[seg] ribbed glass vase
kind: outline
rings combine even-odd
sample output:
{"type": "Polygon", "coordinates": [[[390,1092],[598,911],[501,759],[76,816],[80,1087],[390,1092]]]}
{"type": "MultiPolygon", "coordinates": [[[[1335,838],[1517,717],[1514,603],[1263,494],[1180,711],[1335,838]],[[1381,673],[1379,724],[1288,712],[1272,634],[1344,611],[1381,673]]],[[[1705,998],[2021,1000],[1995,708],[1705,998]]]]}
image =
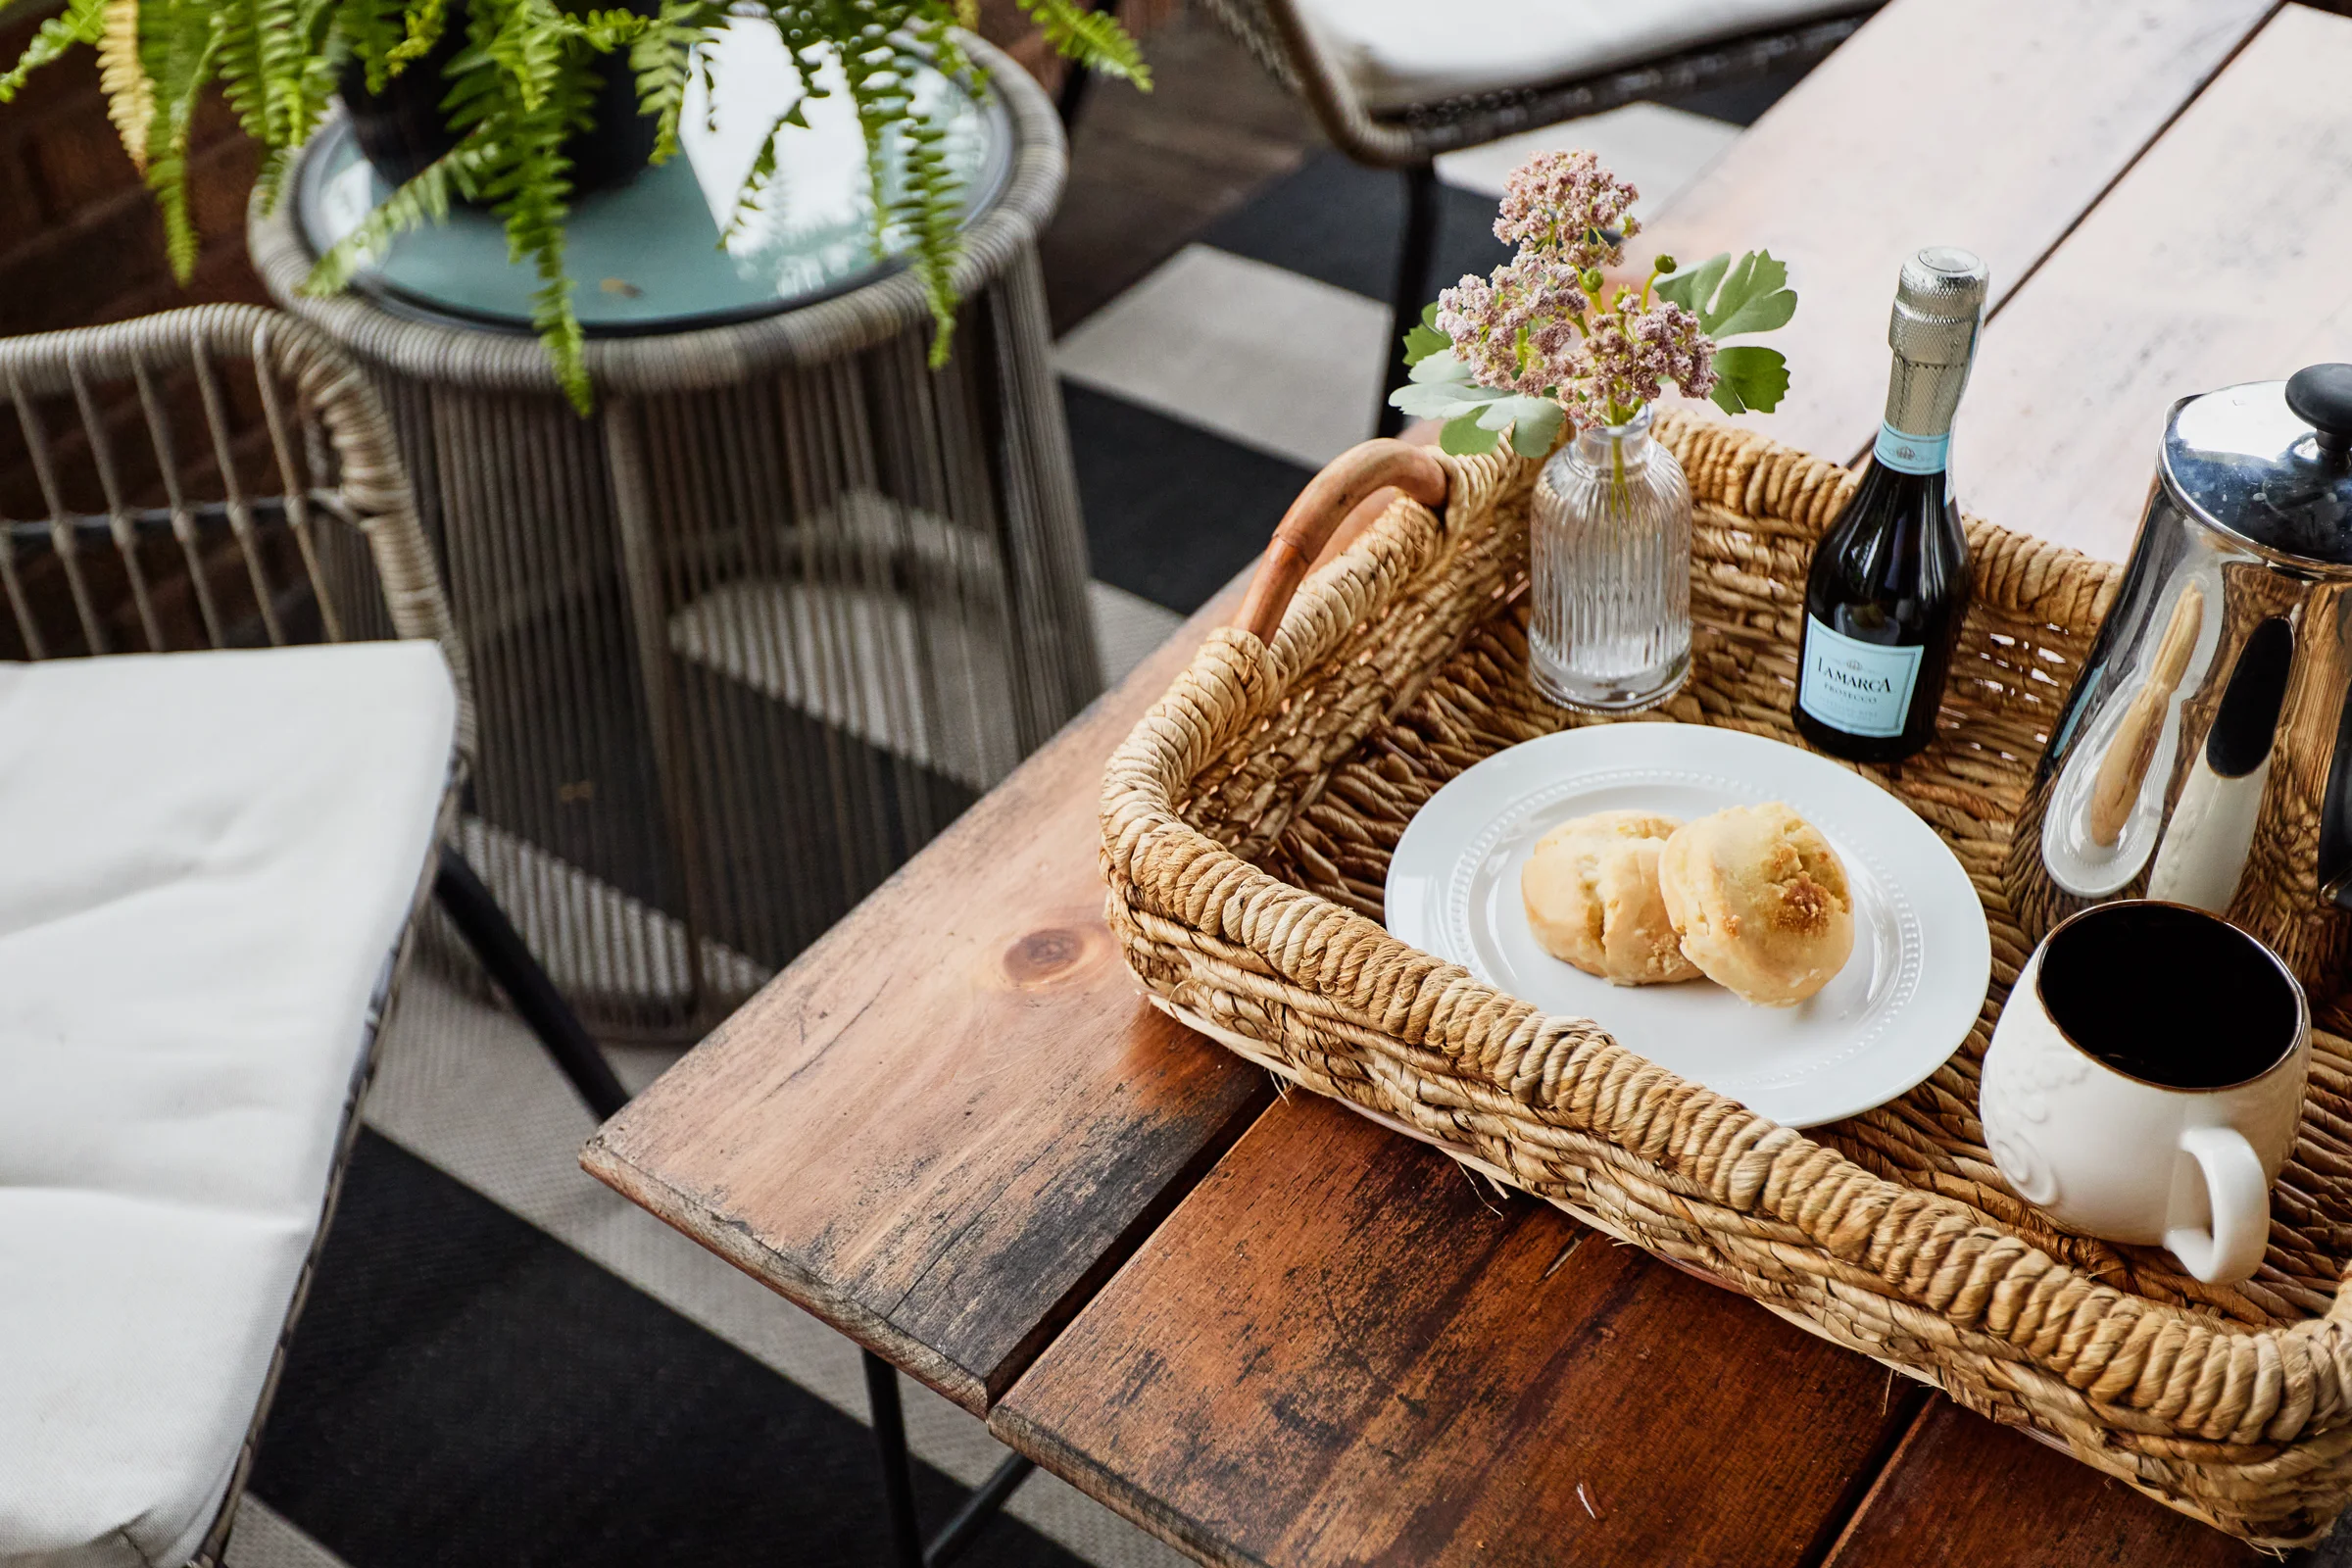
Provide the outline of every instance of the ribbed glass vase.
{"type": "Polygon", "coordinates": [[[1689,673],[1690,644],[1690,594],[1691,505],[1686,477],[1675,456],[1651,438],[1651,412],[1645,407],[1624,425],[1585,428],[1548,461],[1538,481],[1531,517],[1531,676],[1538,689],[1556,703],[1585,710],[1626,711],[1653,706],[1675,694],[1689,673]]]}

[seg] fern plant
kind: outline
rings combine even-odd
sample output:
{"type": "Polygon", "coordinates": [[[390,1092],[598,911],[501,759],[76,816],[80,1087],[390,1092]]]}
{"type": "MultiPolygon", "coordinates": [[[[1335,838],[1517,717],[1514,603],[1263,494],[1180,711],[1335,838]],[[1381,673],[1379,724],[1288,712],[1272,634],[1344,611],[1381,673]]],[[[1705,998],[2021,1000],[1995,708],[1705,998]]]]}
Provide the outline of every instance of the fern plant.
{"type": "MultiPolygon", "coordinates": [[[[887,229],[903,233],[935,320],[931,364],[944,365],[953,337],[962,192],[945,153],[946,126],[916,110],[911,90],[919,69],[939,69],[975,93],[984,86],[953,30],[973,25],[977,0],[661,0],[658,10],[596,9],[567,0],[464,0],[462,24],[447,0],[67,0],[0,79],[0,104],[12,100],[31,73],[79,46],[94,50],[111,122],[158,203],[171,266],[184,283],[199,249],[188,204],[186,156],[190,126],[205,92],[218,89],[262,153],[262,199],[275,203],[296,156],[323,120],[346,67],[356,61],[374,91],[427,56],[455,24],[466,36],[443,73],[454,149],[411,178],[315,266],[304,290],[318,295],[345,288],[364,259],[407,229],[444,217],[453,199],[487,202],[504,223],[512,262],[536,270],[532,318],[565,395],[585,414],[591,397],[564,242],[573,186],[565,142],[588,123],[605,56],[625,58],[644,113],[657,119],[655,163],[677,154],[680,118],[698,73],[708,86],[711,46],[731,18],[755,18],[772,24],[800,66],[805,95],[778,117],[737,198],[737,224],[768,198],[777,168],[776,139],[805,124],[806,101],[826,94],[819,72],[836,63],[865,140],[877,253],[887,229]]],[[[1054,47],[1082,66],[1149,87],[1149,73],[1133,40],[1108,14],[1069,0],[1017,0],[1054,47]]]]}

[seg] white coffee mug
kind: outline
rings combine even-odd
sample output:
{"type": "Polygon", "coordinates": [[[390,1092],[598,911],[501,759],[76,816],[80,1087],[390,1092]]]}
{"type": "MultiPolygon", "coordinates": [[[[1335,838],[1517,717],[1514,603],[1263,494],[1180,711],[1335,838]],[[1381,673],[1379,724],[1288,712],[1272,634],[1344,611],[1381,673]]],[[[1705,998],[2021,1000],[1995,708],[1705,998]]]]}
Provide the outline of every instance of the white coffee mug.
{"type": "Polygon", "coordinates": [[[1981,1114],[1988,1147],[2010,1187],[2068,1230],[2124,1243],[2164,1246],[2201,1282],[2228,1283],[2249,1278],[2261,1264],[2268,1243],[2270,1190],[2296,1139],[2309,1059],[2309,1009],[2302,988],[2271,950],[2217,916],[2183,906],[2136,899],[2092,906],[2055,928],[2026,963],[1995,1029],[1982,1074],[1981,1114]]]}

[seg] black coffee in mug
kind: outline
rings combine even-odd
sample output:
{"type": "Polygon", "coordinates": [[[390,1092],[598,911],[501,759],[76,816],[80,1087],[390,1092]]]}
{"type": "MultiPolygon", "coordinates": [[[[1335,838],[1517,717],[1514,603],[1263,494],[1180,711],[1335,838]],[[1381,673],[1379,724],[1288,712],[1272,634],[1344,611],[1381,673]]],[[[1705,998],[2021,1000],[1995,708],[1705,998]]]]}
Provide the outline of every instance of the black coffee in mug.
{"type": "Polygon", "coordinates": [[[2218,1090],[2254,1080],[2294,1050],[2302,1014],[2294,982],[2268,948],[2216,915],[2180,905],[2132,901],[2093,906],[2053,932],[2042,957],[2037,989],[2050,1019],[2076,1046],[2125,1075],[2159,1086],[2183,1090],[2218,1090]]]}

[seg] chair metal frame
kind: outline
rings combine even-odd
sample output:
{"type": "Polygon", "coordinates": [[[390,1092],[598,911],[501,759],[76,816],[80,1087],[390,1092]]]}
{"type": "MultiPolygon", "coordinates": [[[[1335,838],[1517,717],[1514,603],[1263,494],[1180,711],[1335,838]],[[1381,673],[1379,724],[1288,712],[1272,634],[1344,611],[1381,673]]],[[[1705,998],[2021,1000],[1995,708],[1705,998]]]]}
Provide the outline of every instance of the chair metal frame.
{"type": "Polygon", "coordinates": [[[1207,10],[1269,73],[1303,100],[1333,145],[1356,163],[1402,172],[1406,212],[1392,294],[1391,368],[1380,412],[1379,434],[1395,434],[1402,416],[1386,403],[1385,392],[1404,383],[1401,341],[1427,301],[1438,214],[1436,157],[1642,100],[1670,100],[1707,89],[1735,85],[1818,62],[1855,31],[1885,0],[1851,0],[1847,10],[1791,26],[1756,31],[1598,73],[1454,97],[1377,114],[1367,108],[1315,37],[1295,0],[1203,0],[1207,10]]]}
{"type": "Polygon", "coordinates": [[[191,1568],[218,1568],[245,1490],[259,1440],[341,1190],[381,1034],[428,900],[436,900],[600,1120],[615,1112],[628,1097],[593,1042],[453,845],[477,740],[468,665],[382,404],[357,365],[317,328],[278,313],[248,305],[207,305],[113,324],[0,341],[0,397],[14,412],[49,516],[0,522],[0,617],[28,659],[172,651],[150,564],[184,573],[205,648],[288,644],[292,610],[314,609],[325,641],[364,639],[374,632],[436,642],[457,687],[459,718],[438,829],[439,853],[421,867],[414,908],[371,1006],[320,1214],[225,1496],[191,1568]],[[237,431],[222,368],[240,363],[251,368],[280,494],[252,495],[239,475],[237,431]],[[167,506],[137,506],[114,433],[101,390],[129,382],[167,506]],[[357,529],[382,604],[346,603],[334,549],[322,535],[331,521],[357,529]],[[206,440],[183,449],[169,409],[168,380],[192,377],[206,440]],[[106,502],[103,513],[75,511],[60,482],[64,456],[88,463],[106,502]],[[51,434],[43,406],[71,399],[79,442],[61,442],[51,434]],[[183,453],[213,466],[218,498],[194,499],[183,453]],[[129,603],[108,604],[92,574],[101,564],[118,570],[129,603]],[[222,578],[250,598],[251,612],[231,618],[221,601],[222,578]],[[39,615],[37,587],[70,600],[71,614],[39,615]],[[25,580],[44,555],[55,561],[47,584],[25,580]]]}

